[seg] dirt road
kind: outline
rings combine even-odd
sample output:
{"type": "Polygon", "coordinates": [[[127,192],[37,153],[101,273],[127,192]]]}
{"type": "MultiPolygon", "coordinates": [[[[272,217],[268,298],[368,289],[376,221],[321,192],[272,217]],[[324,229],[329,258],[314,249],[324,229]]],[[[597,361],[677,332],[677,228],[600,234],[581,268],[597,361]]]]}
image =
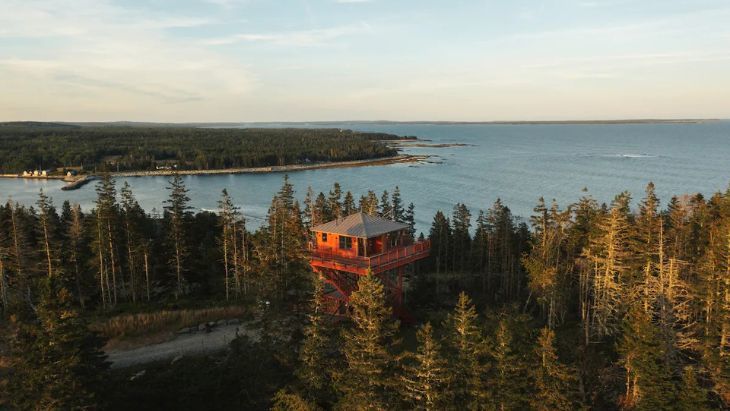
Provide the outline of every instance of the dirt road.
{"type": "Polygon", "coordinates": [[[173,340],[157,344],[150,345],[128,350],[114,350],[107,352],[112,368],[122,368],[162,360],[172,359],[178,356],[205,353],[225,349],[232,340],[238,335],[246,335],[255,341],[260,337],[257,330],[247,328],[245,324],[228,325],[216,327],[209,332],[197,332],[179,335],[173,340]]]}

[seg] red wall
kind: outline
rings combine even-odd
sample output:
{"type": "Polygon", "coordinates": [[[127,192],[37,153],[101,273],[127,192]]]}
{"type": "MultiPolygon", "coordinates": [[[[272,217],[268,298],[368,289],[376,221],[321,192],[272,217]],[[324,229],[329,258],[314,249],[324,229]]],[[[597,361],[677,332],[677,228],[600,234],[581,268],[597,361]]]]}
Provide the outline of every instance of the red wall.
{"type": "Polygon", "coordinates": [[[328,252],[332,252],[338,255],[345,257],[353,257],[357,256],[358,242],[359,239],[355,237],[351,237],[352,239],[352,248],[349,250],[344,250],[339,248],[339,235],[331,233],[327,233],[327,242],[322,242],[322,232],[315,232],[317,245],[318,250],[328,252]]]}

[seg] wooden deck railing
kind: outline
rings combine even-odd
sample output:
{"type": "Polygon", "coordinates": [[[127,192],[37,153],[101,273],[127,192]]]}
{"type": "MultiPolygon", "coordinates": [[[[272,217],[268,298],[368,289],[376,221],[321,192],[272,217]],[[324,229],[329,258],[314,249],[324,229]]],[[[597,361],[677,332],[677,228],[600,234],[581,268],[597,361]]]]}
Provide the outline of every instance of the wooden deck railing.
{"type": "Polygon", "coordinates": [[[403,246],[375,255],[366,257],[362,256],[342,256],[332,249],[311,249],[311,256],[313,261],[330,262],[347,267],[349,266],[365,270],[369,269],[376,271],[385,267],[393,268],[399,266],[399,263],[406,264],[419,259],[426,257],[430,250],[430,240],[423,240],[407,246],[403,246]]]}

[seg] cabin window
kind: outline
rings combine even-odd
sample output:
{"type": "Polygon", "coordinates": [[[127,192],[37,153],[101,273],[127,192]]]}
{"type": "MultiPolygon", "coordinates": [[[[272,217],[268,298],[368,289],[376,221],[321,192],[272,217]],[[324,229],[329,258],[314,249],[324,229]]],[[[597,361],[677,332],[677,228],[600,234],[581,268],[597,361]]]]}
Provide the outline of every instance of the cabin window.
{"type": "Polygon", "coordinates": [[[339,248],[342,249],[348,250],[352,249],[352,237],[340,236],[339,239],[339,248]]]}
{"type": "Polygon", "coordinates": [[[327,241],[327,233],[321,233],[321,241],[324,243],[328,242],[327,241]]]}

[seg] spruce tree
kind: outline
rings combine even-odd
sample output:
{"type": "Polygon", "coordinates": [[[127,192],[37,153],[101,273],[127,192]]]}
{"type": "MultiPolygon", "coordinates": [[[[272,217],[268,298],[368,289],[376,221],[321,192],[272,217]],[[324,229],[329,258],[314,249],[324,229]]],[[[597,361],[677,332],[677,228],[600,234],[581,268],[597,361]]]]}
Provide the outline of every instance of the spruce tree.
{"type": "Polygon", "coordinates": [[[301,217],[301,212],[298,203],[294,197],[294,188],[285,175],[282,187],[273,199],[267,215],[267,224],[262,228],[255,245],[255,250],[263,273],[269,275],[272,281],[268,281],[269,292],[273,293],[272,297],[282,298],[292,285],[305,279],[302,275],[307,264],[307,249],[306,245],[307,237],[301,217]]]}
{"type": "Polygon", "coordinates": [[[401,197],[400,190],[398,186],[396,186],[393,192],[391,197],[391,201],[392,219],[398,222],[405,222],[405,211],[403,207],[403,201],[401,197]]]}
{"type": "Polygon", "coordinates": [[[433,330],[430,323],[426,323],[417,331],[418,351],[410,355],[411,362],[404,365],[401,377],[404,391],[403,393],[411,407],[421,410],[441,410],[450,406],[450,381],[449,364],[443,356],[440,345],[433,335],[433,330]]]}
{"type": "Polygon", "coordinates": [[[502,411],[525,408],[529,393],[526,389],[527,385],[523,373],[523,362],[515,347],[516,343],[514,340],[510,322],[503,317],[499,321],[490,345],[490,353],[491,365],[488,377],[488,400],[492,408],[502,411]]]}
{"type": "Polygon", "coordinates": [[[338,182],[334,182],[333,189],[329,192],[328,205],[329,211],[330,209],[332,219],[336,219],[344,217],[343,213],[342,194],[341,186],[338,182]]]}
{"type": "Polygon", "coordinates": [[[54,273],[54,268],[59,270],[59,263],[56,234],[59,226],[58,216],[50,198],[49,199],[41,189],[37,203],[38,208],[39,236],[37,243],[40,244],[43,250],[43,270],[48,277],[52,277],[54,273]]]}
{"type": "Polygon", "coordinates": [[[342,212],[343,216],[348,216],[358,211],[352,193],[349,191],[347,191],[344,198],[342,205],[342,212]]]}
{"type": "Polygon", "coordinates": [[[404,217],[404,223],[408,224],[409,230],[408,230],[411,237],[415,239],[416,232],[415,225],[415,205],[411,202],[408,206],[405,212],[404,217]]]}
{"type": "Polygon", "coordinates": [[[12,374],[7,385],[7,397],[14,408],[21,409],[92,409],[101,408],[103,401],[101,391],[105,370],[109,367],[101,350],[102,340],[88,330],[88,326],[73,305],[73,298],[56,270],[53,276],[42,280],[40,300],[34,311],[27,312],[24,316],[15,316],[11,322],[12,327],[10,366],[12,374]]]}
{"type": "Polygon", "coordinates": [[[573,400],[574,386],[576,379],[572,369],[560,363],[555,348],[555,334],[550,328],[543,328],[540,332],[535,349],[535,357],[537,364],[532,370],[532,378],[535,389],[534,396],[530,398],[530,403],[533,409],[540,411],[547,411],[572,410],[577,407],[573,400]]]}
{"type": "Polygon", "coordinates": [[[289,391],[285,389],[277,391],[273,399],[273,404],[270,411],[316,411],[321,409],[317,405],[307,400],[297,393],[289,391]]]}
{"type": "Polygon", "coordinates": [[[191,199],[187,196],[188,191],[182,178],[179,174],[175,174],[169,182],[168,190],[170,190],[169,198],[165,202],[165,208],[167,220],[167,228],[168,240],[172,250],[172,256],[170,261],[173,265],[176,280],[175,297],[177,299],[184,295],[186,290],[184,274],[187,270],[187,266],[186,262],[189,252],[187,241],[187,228],[191,213],[189,203],[191,199]]]}
{"type": "Polygon", "coordinates": [[[358,284],[358,289],[351,294],[350,302],[352,326],[342,331],[343,346],[342,351],[346,366],[338,377],[336,387],[342,395],[337,407],[344,409],[367,409],[378,410],[386,408],[390,401],[391,390],[394,385],[392,370],[393,366],[393,359],[390,348],[397,325],[391,318],[392,310],[386,303],[384,286],[373,274],[360,277],[358,284]]]}
{"type": "Polygon", "coordinates": [[[224,276],[224,287],[226,300],[230,300],[230,291],[232,288],[232,274],[237,271],[238,258],[237,241],[235,226],[240,213],[234,203],[227,190],[223,189],[220,199],[218,203],[219,208],[221,229],[220,242],[222,249],[224,276]]]}
{"type": "Polygon", "coordinates": [[[659,330],[651,321],[650,317],[639,304],[634,304],[629,311],[623,323],[622,335],[618,342],[617,351],[620,356],[620,363],[625,372],[625,386],[624,393],[620,401],[622,407],[644,410],[670,409],[676,400],[676,388],[673,381],[672,364],[666,364],[666,347],[662,342],[659,330]]]}
{"type": "Polygon", "coordinates": [[[118,218],[118,205],[116,199],[117,192],[114,181],[107,173],[97,185],[96,189],[97,197],[96,202],[94,236],[93,248],[97,256],[97,263],[99,274],[100,293],[103,307],[116,304],[118,300],[118,284],[117,280],[118,266],[118,257],[116,253],[117,244],[116,225],[118,218]]]}
{"type": "Polygon", "coordinates": [[[381,197],[379,211],[379,215],[384,218],[392,220],[393,218],[393,212],[392,205],[388,191],[384,190],[381,197]]]}
{"type": "Polygon", "coordinates": [[[470,253],[471,243],[471,239],[469,231],[471,226],[471,214],[465,204],[460,203],[454,206],[452,220],[453,227],[452,236],[452,249],[451,253],[452,261],[451,263],[453,271],[464,275],[464,272],[467,268],[467,258],[470,253]]]}
{"type": "Polygon", "coordinates": [[[682,383],[678,395],[677,405],[676,409],[681,410],[704,411],[710,410],[707,398],[707,391],[700,386],[697,380],[697,375],[693,366],[688,366],[684,368],[682,375],[682,383]]]}
{"type": "Polygon", "coordinates": [[[125,238],[127,259],[127,270],[129,274],[129,286],[132,302],[137,302],[138,294],[140,290],[140,282],[138,277],[139,255],[140,246],[143,241],[142,234],[142,225],[145,218],[144,210],[141,208],[134,195],[129,184],[125,181],[120,191],[121,197],[121,209],[123,217],[123,229],[125,238]]]}
{"type": "Polygon", "coordinates": [[[330,221],[334,219],[332,210],[331,210],[324,193],[320,192],[316,198],[314,206],[313,219],[317,221],[318,224],[324,223],[330,221]]]}
{"type": "Polygon", "coordinates": [[[432,266],[436,273],[437,281],[440,280],[440,274],[448,270],[448,266],[449,258],[452,252],[451,248],[452,240],[452,233],[450,221],[441,211],[437,211],[434,217],[429,236],[431,243],[431,247],[430,258],[432,262],[432,266]]]}
{"type": "Polygon", "coordinates": [[[484,340],[478,324],[478,316],[475,308],[471,300],[466,293],[461,292],[453,312],[448,315],[444,325],[446,336],[446,345],[448,349],[451,377],[451,385],[454,397],[461,409],[475,406],[485,400],[484,384],[480,362],[484,347],[484,340]]]}
{"type": "Polygon", "coordinates": [[[299,365],[296,371],[296,375],[308,394],[308,398],[319,403],[329,400],[332,389],[328,371],[334,364],[329,364],[330,338],[326,324],[327,318],[322,304],[323,294],[323,280],[314,277],[314,291],[310,305],[310,311],[308,315],[308,322],[304,329],[304,339],[299,352],[299,365]]]}

